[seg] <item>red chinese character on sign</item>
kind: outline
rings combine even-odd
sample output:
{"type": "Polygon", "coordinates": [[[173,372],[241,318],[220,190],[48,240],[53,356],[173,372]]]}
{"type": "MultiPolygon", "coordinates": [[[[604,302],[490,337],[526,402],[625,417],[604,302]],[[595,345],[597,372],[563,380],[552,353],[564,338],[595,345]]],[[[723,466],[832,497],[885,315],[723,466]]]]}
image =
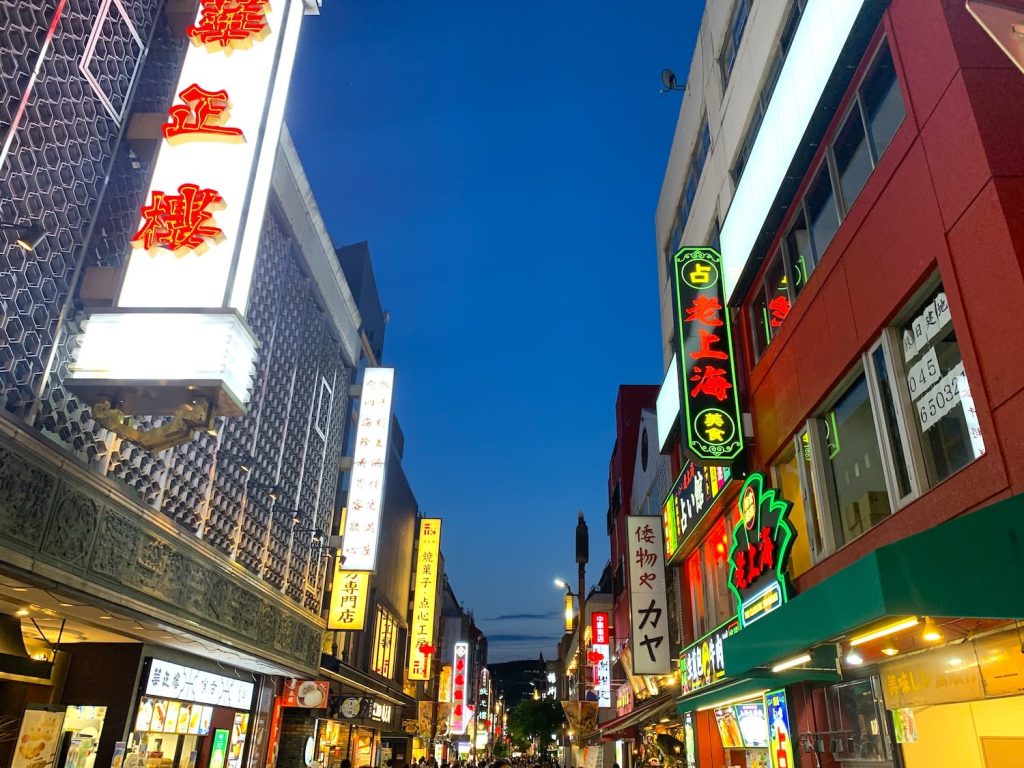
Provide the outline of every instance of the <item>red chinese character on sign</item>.
{"type": "Polygon", "coordinates": [[[201,16],[198,23],[189,27],[186,33],[196,42],[206,45],[218,45],[222,48],[227,48],[234,43],[240,43],[263,35],[267,29],[267,21],[265,11],[265,0],[202,0],[201,16]]]}
{"type": "Polygon", "coordinates": [[[178,94],[184,103],[172,106],[168,112],[172,121],[162,126],[164,138],[172,139],[184,136],[195,136],[216,137],[239,141],[244,140],[242,129],[222,125],[227,120],[229,98],[226,90],[208,91],[196,84],[192,84],[178,94]]]}
{"type": "Polygon", "coordinates": [[[791,307],[791,303],[787,296],[777,296],[768,302],[767,306],[771,314],[770,323],[770,327],[775,328],[780,327],[788,315],[791,307]]]}
{"type": "Polygon", "coordinates": [[[698,295],[693,301],[690,307],[686,309],[686,317],[683,322],[700,322],[710,326],[719,326],[723,325],[723,321],[718,317],[718,312],[722,310],[722,306],[717,297],[710,297],[698,295]]]}
{"type": "Polygon", "coordinates": [[[713,359],[719,359],[723,360],[728,359],[728,355],[725,351],[711,349],[712,344],[720,343],[721,339],[717,334],[713,334],[703,329],[699,329],[700,339],[700,349],[690,353],[691,357],[697,360],[708,358],[713,359]]]}
{"type": "Polygon", "coordinates": [[[725,401],[728,397],[728,390],[733,386],[726,378],[726,370],[715,367],[710,364],[702,368],[698,365],[693,368],[694,375],[690,377],[690,382],[697,382],[691,390],[691,397],[696,397],[703,394],[713,397],[720,401],[725,401]]]}
{"type": "Polygon", "coordinates": [[[210,209],[224,201],[221,195],[213,189],[202,189],[196,184],[181,184],[176,195],[168,195],[161,191],[153,190],[150,205],[142,207],[143,225],[131,240],[147,250],[158,247],[173,251],[198,249],[206,240],[219,238],[223,231],[213,223],[210,209]]]}

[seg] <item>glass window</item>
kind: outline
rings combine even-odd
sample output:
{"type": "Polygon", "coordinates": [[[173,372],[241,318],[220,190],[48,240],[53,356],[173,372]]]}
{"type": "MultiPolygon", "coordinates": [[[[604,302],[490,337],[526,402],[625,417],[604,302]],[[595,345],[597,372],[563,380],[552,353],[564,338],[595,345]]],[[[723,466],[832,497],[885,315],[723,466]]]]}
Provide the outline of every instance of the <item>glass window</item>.
{"type": "Polygon", "coordinates": [[[882,345],[878,345],[870,356],[878,384],[883,419],[886,429],[886,435],[895,471],[896,486],[901,499],[908,496],[912,489],[905,457],[903,440],[890,379],[882,345]]]}
{"type": "Polygon", "coordinates": [[[929,486],[937,484],[985,452],[981,430],[952,322],[951,312],[946,295],[940,285],[900,329],[908,395],[916,415],[914,430],[920,441],[929,486]]]}
{"type": "Polygon", "coordinates": [[[826,467],[830,476],[835,499],[836,537],[838,547],[856,538],[889,516],[891,509],[867,382],[862,372],[825,417],[826,438],[828,459],[826,467]]]}
{"type": "Polygon", "coordinates": [[[812,535],[811,547],[813,552],[822,553],[826,550],[822,529],[822,523],[818,506],[818,499],[822,498],[817,483],[817,477],[814,472],[813,453],[809,433],[805,430],[800,436],[798,442],[798,467],[804,502],[808,518],[811,522],[810,534],[812,535]]]}
{"type": "Polygon", "coordinates": [[[722,46],[720,60],[723,87],[723,91],[729,80],[745,27],[750,8],[750,0],[736,0],[722,46]]]}
{"type": "Polygon", "coordinates": [[[873,676],[866,679],[853,681],[832,686],[826,689],[826,698],[829,728],[833,733],[825,746],[838,760],[885,762],[890,760],[888,730],[878,677],[873,676]]]}
{"type": "Polygon", "coordinates": [[[861,87],[861,97],[865,110],[865,117],[876,163],[890,143],[905,115],[905,109],[899,87],[890,51],[887,44],[883,44],[874,62],[861,87]]]}
{"type": "Polygon", "coordinates": [[[848,211],[859,194],[871,173],[873,168],[859,105],[856,102],[837,134],[833,148],[845,210],[848,211]]]}
{"type": "Polygon", "coordinates": [[[786,237],[786,251],[790,264],[790,272],[793,281],[792,292],[794,297],[801,291],[815,265],[813,252],[810,246],[810,236],[802,210],[794,221],[786,237]]]}
{"type": "Polygon", "coordinates": [[[759,357],[782,325],[788,314],[791,307],[791,299],[783,255],[780,248],[768,265],[764,278],[757,292],[751,309],[755,335],[755,350],[759,357]]]}
{"type": "Polygon", "coordinates": [[[788,517],[795,533],[791,548],[788,573],[791,578],[795,578],[809,570],[813,563],[811,541],[808,531],[809,513],[813,513],[813,503],[809,509],[804,500],[809,497],[802,485],[801,476],[795,451],[790,451],[789,455],[775,466],[775,482],[783,498],[791,502],[793,506],[788,517]]]}
{"type": "Polygon", "coordinates": [[[838,229],[839,218],[827,162],[822,164],[816,177],[809,188],[806,199],[807,213],[810,225],[811,239],[816,260],[820,261],[825,250],[838,229]]]}
{"type": "Polygon", "coordinates": [[[688,588],[690,592],[695,637],[700,637],[716,628],[737,611],[728,587],[728,534],[734,521],[724,517],[718,520],[696,551],[687,558],[686,564],[688,588]]]}

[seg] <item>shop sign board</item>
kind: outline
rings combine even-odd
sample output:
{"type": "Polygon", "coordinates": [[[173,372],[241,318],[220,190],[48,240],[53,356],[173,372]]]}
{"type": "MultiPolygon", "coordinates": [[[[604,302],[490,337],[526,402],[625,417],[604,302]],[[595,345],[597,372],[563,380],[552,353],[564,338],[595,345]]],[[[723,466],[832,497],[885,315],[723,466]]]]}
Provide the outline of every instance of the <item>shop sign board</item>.
{"type": "Polygon", "coordinates": [[[356,631],[364,629],[369,583],[369,573],[364,571],[352,571],[342,567],[341,558],[336,558],[327,626],[329,630],[356,631]]]}
{"type": "Polygon", "coordinates": [[[671,560],[686,542],[701,521],[724,490],[731,476],[731,470],[727,467],[704,466],[691,461],[685,464],[672,489],[662,504],[662,513],[665,538],[666,558],[671,560]]]}
{"type": "Polygon", "coordinates": [[[679,380],[682,408],[682,427],[684,449],[701,464],[729,465],[741,454],[744,440],[732,342],[730,317],[725,301],[721,255],[710,247],[683,247],[673,257],[673,282],[679,380]]]}
{"type": "MultiPolygon", "coordinates": [[[[924,653],[882,664],[879,669],[885,706],[891,710],[919,706],[927,706],[985,699],[985,688],[982,673],[972,644],[965,643],[960,645],[934,649],[924,653]]],[[[1014,656],[1019,655],[1019,645],[1014,650],[1014,656]]]]}
{"type": "Polygon", "coordinates": [[[202,394],[207,382],[214,382],[220,411],[233,416],[243,411],[249,398],[257,345],[244,321],[304,9],[303,1],[200,0],[193,24],[187,28],[188,45],[147,189],[114,310],[94,313],[85,324],[71,380],[98,393],[117,384],[185,392],[185,386],[202,394]]]}
{"type": "Polygon", "coordinates": [[[456,642],[454,648],[452,683],[452,709],[451,728],[454,734],[461,734],[465,732],[467,723],[467,697],[469,672],[468,655],[469,646],[467,642],[456,642]]]}
{"type": "Polygon", "coordinates": [[[384,494],[392,412],[392,397],[395,373],[395,368],[367,368],[364,373],[352,469],[350,479],[343,537],[343,553],[347,570],[374,571],[379,540],[379,525],[384,494]]]}
{"type": "Polygon", "coordinates": [[[595,655],[594,674],[594,689],[597,696],[599,707],[612,707],[611,688],[610,643],[609,630],[609,613],[596,611],[591,613],[591,645],[592,651],[595,655]]]}
{"type": "Polygon", "coordinates": [[[680,667],[682,683],[681,689],[684,694],[691,693],[718,682],[725,677],[723,645],[726,638],[738,631],[739,625],[737,619],[731,619],[682,651],[680,658],[680,667]]]}
{"type": "Polygon", "coordinates": [[[763,473],[755,472],[749,475],[741,488],[738,500],[739,519],[732,532],[728,557],[729,565],[728,585],[736,600],[739,629],[745,627],[788,601],[789,593],[786,571],[794,533],[788,518],[793,503],[782,498],[775,489],[770,488],[763,473]]]}
{"type": "Polygon", "coordinates": [[[415,573],[413,612],[409,635],[408,676],[410,680],[430,680],[434,650],[434,638],[441,530],[442,520],[434,518],[420,519],[417,561],[415,573]]]}
{"type": "Polygon", "coordinates": [[[238,710],[251,710],[254,687],[253,683],[175,664],[154,658],[151,662],[147,677],[145,693],[147,695],[232,708],[238,710]]]}
{"type": "Polygon", "coordinates": [[[13,754],[11,768],[35,768],[40,765],[48,768],[55,763],[63,737],[63,725],[66,712],[65,708],[49,708],[30,704],[24,711],[16,741],[12,745],[13,754]]]}
{"type": "Polygon", "coordinates": [[[326,707],[329,695],[329,682],[320,680],[302,680],[291,678],[286,678],[283,685],[281,702],[283,707],[319,708],[326,707]]]}
{"type": "Polygon", "coordinates": [[[633,675],[663,675],[672,672],[671,647],[668,634],[669,620],[667,606],[664,546],[664,537],[658,529],[658,518],[653,516],[627,516],[628,557],[633,653],[633,675]]]}
{"type": "Polygon", "coordinates": [[[633,690],[631,685],[627,682],[620,685],[616,690],[616,698],[615,703],[617,716],[621,716],[629,713],[633,707],[633,690]]]}
{"type": "Polygon", "coordinates": [[[796,768],[795,752],[791,736],[790,722],[785,690],[775,690],[767,693],[765,697],[769,732],[769,755],[771,760],[772,768],[796,768]]]}

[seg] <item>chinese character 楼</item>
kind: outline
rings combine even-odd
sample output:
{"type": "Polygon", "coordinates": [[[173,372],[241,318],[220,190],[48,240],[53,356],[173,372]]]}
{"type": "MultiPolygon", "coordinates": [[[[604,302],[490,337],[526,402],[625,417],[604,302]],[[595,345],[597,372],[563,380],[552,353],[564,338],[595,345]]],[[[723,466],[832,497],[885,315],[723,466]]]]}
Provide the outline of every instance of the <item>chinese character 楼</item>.
{"type": "Polygon", "coordinates": [[[175,252],[185,249],[195,251],[208,240],[216,240],[222,236],[222,230],[213,223],[210,209],[224,201],[219,193],[211,189],[202,189],[194,184],[181,184],[176,195],[153,190],[150,205],[142,207],[143,224],[131,240],[147,250],[159,247],[175,252]]]}

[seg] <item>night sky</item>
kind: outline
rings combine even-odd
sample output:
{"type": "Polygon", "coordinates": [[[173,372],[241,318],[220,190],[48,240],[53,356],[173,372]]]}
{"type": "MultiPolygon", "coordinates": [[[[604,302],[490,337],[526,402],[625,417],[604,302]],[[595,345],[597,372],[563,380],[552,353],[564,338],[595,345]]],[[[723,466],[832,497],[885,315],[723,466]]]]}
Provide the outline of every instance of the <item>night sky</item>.
{"type": "Polygon", "coordinates": [[[591,584],[609,557],[605,523],[608,463],[614,440],[614,400],[619,383],[661,383],[654,213],[682,94],[659,95],[661,68],[671,67],[685,80],[702,3],[686,1],[325,0],[321,17],[307,17],[290,97],[288,122],[329,231],[337,244],[369,241],[383,304],[390,312],[384,361],[397,367],[396,408],[406,438],[405,469],[424,514],[444,517],[442,546],[455,593],[489,637],[492,661],[552,655],[561,632],[561,595],[551,582],[558,575],[575,582],[574,527],[580,508],[591,526],[591,584]]]}

